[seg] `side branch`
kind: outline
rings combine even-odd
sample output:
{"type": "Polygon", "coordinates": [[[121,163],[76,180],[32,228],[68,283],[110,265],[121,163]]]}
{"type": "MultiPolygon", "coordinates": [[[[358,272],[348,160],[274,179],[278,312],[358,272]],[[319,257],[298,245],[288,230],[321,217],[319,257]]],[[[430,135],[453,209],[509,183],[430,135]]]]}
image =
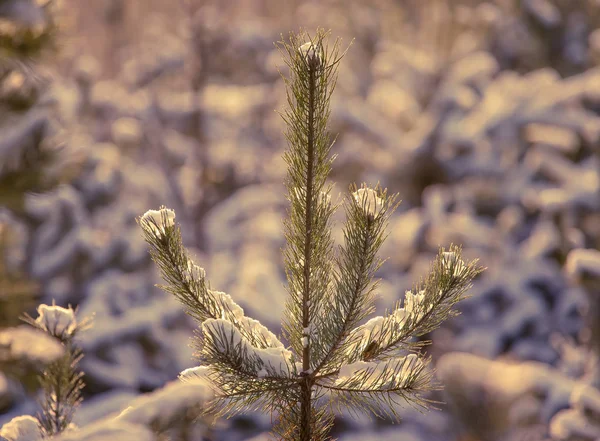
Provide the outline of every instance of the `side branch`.
{"type": "Polygon", "coordinates": [[[357,303],[366,281],[368,283],[369,279],[366,273],[367,267],[367,253],[372,239],[370,235],[371,231],[372,223],[368,221],[367,230],[364,238],[361,256],[360,268],[356,276],[356,281],[353,288],[350,302],[347,313],[342,321],[339,329],[337,333],[337,337],[332,344],[330,349],[318,366],[314,369],[314,375],[318,374],[322,368],[328,364],[334,356],[351,330],[355,320],[357,303]]]}
{"type": "Polygon", "coordinates": [[[398,308],[391,314],[384,318],[381,327],[371,334],[368,344],[374,343],[368,352],[363,352],[362,359],[366,361],[379,359],[404,344],[412,346],[404,341],[409,337],[418,337],[426,334],[438,328],[443,321],[450,317],[458,315],[458,311],[454,309],[455,304],[464,299],[464,292],[470,288],[472,280],[485,269],[477,265],[477,259],[466,264],[461,260],[459,247],[452,245],[447,253],[442,248],[433,264],[428,278],[415,288],[416,294],[408,291],[406,295],[403,308],[398,308]]]}
{"type": "Polygon", "coordinates": [[[338,260],[339,274],[336,278],[336,288],[327,309],[332,318],[324,334],[327,350],[315,370],[315,375],[323,369],[328,370],[338,365],[346,357],[347,349],[352,346],[354,340],[350,338],[353,328],[373,310],[373,299],[377,281],[369,286],[374,274],[384,262],[376,256],[383,242],[385,228],[390,215],[395,209],[396,195],[388,196],[386,191],[381,191],[378,187],[371,189],[364,186],[358,190],[355,186],[351,186],[352,196],[346,206],[347,221],[344,231],[345,243],[341,250],[341,255],[338,260]]]}

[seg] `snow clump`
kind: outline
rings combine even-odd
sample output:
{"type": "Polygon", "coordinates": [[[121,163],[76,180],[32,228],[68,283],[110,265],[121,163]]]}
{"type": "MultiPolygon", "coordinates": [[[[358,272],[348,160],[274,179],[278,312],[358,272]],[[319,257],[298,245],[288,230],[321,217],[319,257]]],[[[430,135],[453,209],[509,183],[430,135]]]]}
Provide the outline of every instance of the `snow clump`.
{"type": "Polygon", "coordinates": [[[14,418],[0,428],[0,437],[2,437],[8,441],[41,441],[42,437],[41,428],[38,420],[34,417],[27,415],[23,416],[19,416],[14,418]]]}
{"type": "Polygon", "coordinates": [[[35,321],[39,328],[54,336],[61,337],[67,337],[72,335],[77,328],[77,322],[74,311],[71,307],[67,308],[59,307],[61,306],[41,304],[37,307],[38,315],[35,321]]]}
{"type": "Polygon", "coordinates": [[[155,234],[161,236],[166,234],[166,228],[174,227],[175,214],[174,210],[162,207],[158,210],[149,210],[142,216],[140,224],[144,228],[151,231],[155,234]]]}
{"type": "Polygon", "coordinates": [[[376,190],[369,188],[362,188],[352,193],[357,204],[359,204],[365,212],[367,216],[374,218],[378,217],[381,213],[384,206],[384,200],[378,196],[378,194],[376,190]]]}

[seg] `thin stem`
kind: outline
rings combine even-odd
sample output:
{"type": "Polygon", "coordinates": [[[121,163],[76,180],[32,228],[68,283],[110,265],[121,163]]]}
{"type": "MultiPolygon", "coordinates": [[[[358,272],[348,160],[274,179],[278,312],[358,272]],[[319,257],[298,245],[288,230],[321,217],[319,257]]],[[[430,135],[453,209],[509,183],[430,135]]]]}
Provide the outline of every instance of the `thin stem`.
{"type": "MultiPolygon", "coordinates": [[[[315,129],[314,124],[316,77],[316,67],[314,63],[309,62],[309,98],[308,119],[307,180],[306,203],[306,211],[305,222],[306,228],[304,252],[304,273],[303,308],[303,316],[302,321],[304,329],[310,326],[309,310],[310,290],[310,273],[312,237],[312,214],[314,159],[314,133],[315,129]]],[[[301,441],[311,441],[311,398],[312,380],[308,375],[301,384],[301,427],[300,434],[301,441]]],[[[310,342],[303,347],[302,360],[303,358],[303,372],[306,376],[310,368],[310,342]]]]}
{"type": "Polygon", "coordinates": [[[55,385],[55,389],[54,391],[56,398],[54,409],[54,423],[53,434],[59,433],[61,431],[60,414],[60,403],[62,399],[61,392],[61,385],[58,381],[55,385]]]}
{"type": "Polygon", "coordinates": [[[312,428],[311,423],[311,399],[312,381],[310,376],[306,376],[303,380],[301,384],[301,392],[300,396],[301,402],[301,414],[300,437],[300,441],[311,441],[311,432],[312,428]]]}
{"type": "MultiPolygon", "coordinates": [[[[307,154],[308,158],[306,205],[306,210],[305,221],[306,229],[304,253],[304,279],[303,302],[303,327],[308,327],[310,323],[309,310],[310,288],[310,274],[312,235],[312,204],[314,161],[314,109],[315,75],[314,69],[310,68],[310,85],[308,125],[308,150],[307,154]]],[[[310,354],[308,344],[303,349],[303,370],[308,371],[310,367],[310,354]]]]}

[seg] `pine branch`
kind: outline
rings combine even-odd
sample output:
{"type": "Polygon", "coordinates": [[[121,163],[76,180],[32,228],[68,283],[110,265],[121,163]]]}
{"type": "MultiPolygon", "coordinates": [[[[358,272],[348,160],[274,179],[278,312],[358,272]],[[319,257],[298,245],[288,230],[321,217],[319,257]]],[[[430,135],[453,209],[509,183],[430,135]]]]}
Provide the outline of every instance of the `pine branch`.
{"type": "Polygon", "coordinates": [[[175,212],[161,207],[159,211],[151,210],[136,221],[141,228],[144,238],[150,246],[150,252],[152,259],[160,269],[162,277],[168,284],[159,287],[174,295],[186,308],[186,312],[199,323],[209,318],[218,318],[219,307],[214,297],[210,293],[203,269],[195,265],[183,246],[180,229],[175,226],[175,212]]]}
{"type": "Polygon", "coordinates": [[[221,365],[223,370],[230,369],[242,376],[248,376],[255,378],[274,377],[288,379],[294,375],[296,369],[294,365],[291,352],[284,348],[283,344],[274,338],[269,342],[269,348],[260,348],[252,345],[231,322],[224,319],[208,319],[202,325],[202,333],[204,337],[200,355],[209,365],[221,365]]]}
{"type": "Polygon", "coordinates": [[[168,284],[159,286],[164,290],[174,295],[186,308],[186,312],[200,324],[210,319],[223,319],[233,324],[243,337],[253,345],[261,349],[278,346],[276,337],[265,327],[257,321],[244,315],[244,311],[228,294],[218,291],[212,290],[206,276],[205,270],[194,263],[189,253],[183,244],[179,225],[175,221],[175,211],[161,207],[158,211],[150,210],[137,220],[142,230],[144,238],[149,244],[151,257],[160,269],[162,277],[168,284]]]}
{"type": "Polygon", "coordinates": [[[478,259],[466,263],[461,260],[461,250],[459,246],[451,245],[448,253],[442,247],[426,279],[415,286],[414,292],[423,293],[423,301],[415,306],[404,331],[393,337],[388,345],[383,346],[372,353],[368,359],[380,358],[389,355],[409,335],[417,337],[427,334],[438,328],[444,321],[451,317],[457,316],[459,312],[454,308],[457,303],[467,298],[465,294],[472,286],[472,280],[486,269],[478,265],[478,259]]]}
{"type": "Polygon", "coordinates": [[[402,308],[399,301],[391,313],[373,318],[363,325],[354,329],[348,339],[347,356],[352,360],[381,360],[394,355],[395,351],[405,348],[412,349],[425,345],[427,341],[416,344],[407,341],[412,337],[418,337],[431,332],[440,326],[443,321],[459,314],[453,307],[460,301],[466,298],[465,293],[471,286],[472,280],[485,269],[477,265],[477,259],[465,264],[461,259],[461,248],[452,244],[448,253],[442,247],[431,267],[427,278],[416,285],[412,291],[407,291],[402,308]]]}
{"type": "Polygon", "coordinates": [[[292,381],[283,382],[279,379],[266,378],[258,380],[254,380],[240,381],[240,377],[232,376],[229,380],[233,379],[237,386],[233,389],[226,387],[232,384],[231,381],[227,382],[224,377],[222,381],[213,384],[217,393],[216,397],[202,413],[218,417],[223,416],[229,417],[241,413],[257,411],[268,413],[272,413],[279,410],[289,408],[289,402],[282,402],[290,395],[290,391],[297,389],[297,381],[292,381]]]}
{"type": "Polygon", "coordinates": [[[69,345],[64,356],[50,364],[39,378],[43,393],[43,399],[40,404],[42,409],[38,418],[46,434],[50,436],[63,432],[68,427],[72,420],[76,409],[82,401],[81,392],[84,386],[83,377],[83,372],[79,371],[77,367],[83,355],[80,350],[69,345]]]}
{"type": "Polygon", "coordinates": [[[410,404],[424,408],[429,401],[422,398],[420,394],[437,388],[432,382],[433,372],[427,369],[430,360],[419,359],[414,353],[407,356],[377,363],[360,361],[344,366],[333,384],[329,383],[317,382],[319,386],[328,390],[334,395],[338,405],[346,407],[350,410],[367,408],[378,417],[389,417],[398,419],[397,409],[400,398],[410,404]]]}
{"type": "Polygon", "coordinates": [[[396,207],[395,203],[396,195],[388,196],[386,191],[370,190],[364,185],[359,191],[355,186],[350,186],[351,196],[345,203],[347,221],[344,230],[345,245],[340,248],[340,258],[336,259],[339,274],[335,274],[335,292],[322,313],[325,317],[326,326],[320,330],[319,340],[328,348],[314,372],[316,376],[323,368],[326,372],[333,366],[340,364],[345,355],[346,347],[351,343],[347,338],[351,330],[363,319],[373,311],[374,292],[378,283],[370,283],[383,261],[377,258],[377,253],[385,239],[384,233],[389,217],[396,207]]]}

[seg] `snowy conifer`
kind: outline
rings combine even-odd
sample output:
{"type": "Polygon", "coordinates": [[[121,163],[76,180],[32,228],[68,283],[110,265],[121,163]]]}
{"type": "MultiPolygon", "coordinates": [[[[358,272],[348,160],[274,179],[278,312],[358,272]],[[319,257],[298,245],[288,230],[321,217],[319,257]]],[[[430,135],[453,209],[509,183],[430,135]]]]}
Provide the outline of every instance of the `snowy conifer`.
{"type": "Polygon", "coordinates": [[[80,332],[90,327],[92,319],[88,318],[78,321],[75,316],[76,312],[71,307],[65,308],[55,305],[48,305],[42,304],[37,307],[38,317],[35,319],[26,314],[21,318],[26,322],[56,339],[64,346],[64,354],[47,365],[39,378],[43,393],[40,403],[43,411],[37,416],[45,436],[53,436],[64,431],[70,426],[75,412],[82,400],[81,392],[84,386],[83,378],[84,374],[78,369],[78,365],[83,356],[83,351],[74,343],[74,337],[80,332]]]}
{"type": "Polygon", "coordinates": [[[330,153],[332,145],[327,129],[330,97],[335,86],[338,65],[343,55],[339,53],[339,39],[330,50],[325,40],[329,33],[319,30],[313,38],[305,33],[290,35],[290,41],[278,44],[290,72],[285,80],[289,108],[281,115],[287,126],[286,137],[290,145],[284,156],[288,169],[286,184],[290,206],[284,227],[287,244],[284,254],[288,293],[281,340],[259,322],[248,317],[229,295],[212,289],[203,270],[189,271],[195,266],[182,243],[181,233],[172,211],[165,208],[147,213],[138,220],[145,239],[166,283],[162,288],[176,296],[202,329],[195,341],[202,366],[184,371],[180,377],[182,381],[210,381],[217,396],[209,410],[220,416],[260,409],[279,416],[276,432],[282,440],[327,440],[335,407],[346,406],[352,410],[372,411],[379,416],[398,417],[397,406],[402,401],[426,408],[429,402],[422,394],[435,387],[428,359],[419,352],[424,343],[415,343],[413,338],[428,334],[456,312],[454,308],[481,269],[474,262],[466,263],[461,260],[459,247],[451,246],[449,251],[441,250],[432,265],[430,273],[387,313],[361,324],[373,311],[377,282],[373,282],[373,276],[383,262],[377,255],[384,239],[388,220],[397,205],[395,196],[380,188],[354,187],[344,203],[347,219],[344,230],[344,244],[335,252],[331,230],[331,217],[337,207],[330,202],[331,185],[326,182],[334,158],[330,153]]]}
{"type": "Polygon", "coordinates": [[[3,135],[0,141],[0,204],[19,214],[24,212],[24,198],[26,194],[46,192],[71,179],[79,169],[80,155],[76,155],[59,137],[61,125],[52,99],[48,99],[50,76],[41,68],[43,57],[57,49],[57,34],[58,24],[54,21],[53,1],[1,0],[0,5],[0,129],[3,135]]]}

